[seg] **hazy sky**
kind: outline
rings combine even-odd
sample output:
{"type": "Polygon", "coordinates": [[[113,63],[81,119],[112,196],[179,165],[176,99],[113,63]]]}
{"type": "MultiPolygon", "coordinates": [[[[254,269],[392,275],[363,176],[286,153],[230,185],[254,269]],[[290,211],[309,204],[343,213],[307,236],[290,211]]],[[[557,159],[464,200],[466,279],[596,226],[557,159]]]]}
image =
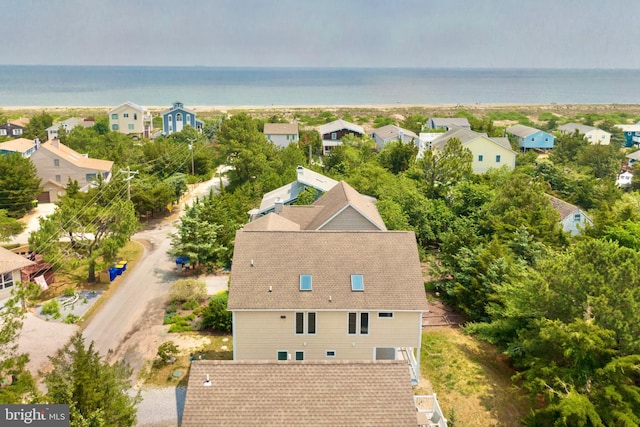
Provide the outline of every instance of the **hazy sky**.
{"type": "Polygon", "coordinates": [[[0,64],[157,65],[351,67],[439,67],[640,68],[640,0],[275,0],[0,0],[0,64]]]}

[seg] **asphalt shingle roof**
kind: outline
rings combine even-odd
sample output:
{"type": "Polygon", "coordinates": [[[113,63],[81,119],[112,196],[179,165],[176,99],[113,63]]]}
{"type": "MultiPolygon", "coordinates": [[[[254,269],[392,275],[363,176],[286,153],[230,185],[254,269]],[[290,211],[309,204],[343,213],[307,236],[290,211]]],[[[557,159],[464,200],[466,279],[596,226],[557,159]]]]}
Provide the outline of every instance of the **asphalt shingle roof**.
{"type": "Polygon", "coordinates": [[[272,309],[293,310],[297,309],[334,310],[359,309],[364,310],[427,311],[427,306],[415,235],[407,231],[263,231],[239,230],[236,234],[228,306],[230,310],[268,310],[272,309]],[[301,274],[312,274],[312,291],[299,291],[299,278],[301,274]],[[364,291],[351,291],[351,274],[362,274],[364,279],[364,291]]]}
{"type": "Polygon", "coordinates": [[[34,265],[35,263],[20,255],[14,253],[0,246],[0,273],[7,273],[13,271],[18,270],[31,265],[34,265]]]}
{"type": "Polygon", "coordinates": [[[191,366],[181,427],[214,426],[413,426],[418,425],[409,372],[405,361],[286,361],[194,361],[191,366]],[[211,386],[204,386],[208,374],[211,386]]]}

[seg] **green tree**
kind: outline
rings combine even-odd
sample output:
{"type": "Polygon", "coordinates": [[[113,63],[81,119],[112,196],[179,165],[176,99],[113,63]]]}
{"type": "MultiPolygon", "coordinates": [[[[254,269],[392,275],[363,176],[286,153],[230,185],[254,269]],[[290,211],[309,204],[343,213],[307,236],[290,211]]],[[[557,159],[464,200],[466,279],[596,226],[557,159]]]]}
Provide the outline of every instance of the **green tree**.
{"type": "Polygon", "coordinates": [[[6,209],[0,209],[0,242],[10,241],[11,237],[19,234],[26,228],[25,224],[15,219],[8,217],[6,209]]]}
{"type": "Polygon", "coordinates": [[[137,404],[141,401],[140,394],[130,395],[132,386],[131,377],[132,371],[123,360],[110,365],[104,361],[91,342],[87,348],[80,331],[71,338],[70,342],[53,356],[48,356],[53,368],[51,372],[44,374],[44,381],[47,387],[46,400],[51,403],[70,404],[70,425],[74,427],[89,426],[105,426],[124,427],[136,425],[137,404]]]}
{"type": "Polygon", "coordinates": [[[409,130],[417,134],[421,132],[423,127],[427,120],[427,118],[420,114],[414,114],[407,117],[401,122],[400,126],[405,129],[409,130]]]}
{"type": "Polygon", "coordinates": [[[426,185],[428,197],[444,197],[453,186],[459,182],[469,179],[473,173],[472,167],[473,155],[469,149],[462,146],[461,141],[456,138],[452,138],[446,144],[442,151],[425,150],[423,158],[417,161],[417,166],[420,174],[426,185]]]}
{"type": "Polygon", "coordinates": [[[378,156],[378,160],[381,165],[395,174],[406,171],[409,168],[417,153],[417,148],[413,142],[404,142],[399,139],[386,144],[385,146],[378,156]]]}
{"type": "Polygon", "coordinates": [[[40,220],[40,229],[32,234],[29,239],[30,246],[37,252],[45,254],[48,259],[61,259],[60,254],[70,254],[88,263],[88,280],[93,283],[96,279],[95,272],[98,258],[102,257],[105,263],[115,262],[119,250],[124,247],[137,228],[138,224],[133,204],[129,201],[106,197],[104,201],[100,199],[102,189],[100,187],[87,193],[80,193],[77,198],[63,197],[53,214],[40,220]],[[65,241],[60,242],[61,237],[65,237],[65,241]]]}
{"type": "Polygon", "coordinates": [[[0,156],[0,209],[5,210],[8,216],[12,218],[20,218],[34,207],[34,202],[41,191],[40,184],[41,180],[37,175],[37,171],[30,159],[22,157],[19,153],[9,153],[4,155],[0,156]]]}
{"type": "Polygon", "coordinates": [[[47,141],[47,134],[46,129],[53,125],[53,117],[49,114],[44,111],[31,117],[29,123],[25,126],[24,133],[24,137],[30,139],[34,139],[38,138],[41,142],[47,141]]]}
{"type": "Polygon", "coordinates": [[[578,164],[587,168],[592,176],[596,178],[601,178],[615,180],[616,176],[619,171],[623,156],[618,148],[610,145],[602,145],[597,144],[593,145],[588,145],[578,154],[577,161],[578,164]]]}
{"type": "Polygon", "coordinates": [[[228,291],[222,291],[210,298],[209,303],[203,311],[202,318],[202,328],[212,328],[220,332],[230,332],[232,329],[232,316],[231,312],[227,310],[228,296],[228,291]]]}
{"type": "Polygon", "coordinates": [[[588,144],[583,134],[580,134],[577,130],[572,133],[561,133],[556,138],[554,148],[550,153],[549,158],[552,162],[565,165],[569,164],[573,164],[576,162],[578,155],[588,144]]]}

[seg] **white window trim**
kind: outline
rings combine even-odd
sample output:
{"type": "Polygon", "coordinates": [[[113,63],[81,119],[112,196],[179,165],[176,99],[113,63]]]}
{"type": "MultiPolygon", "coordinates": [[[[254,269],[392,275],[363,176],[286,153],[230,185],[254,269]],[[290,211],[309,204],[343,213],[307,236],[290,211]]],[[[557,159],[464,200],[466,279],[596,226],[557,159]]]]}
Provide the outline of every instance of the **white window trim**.
{"type": "Polygon", "coordinates": [[[276,361],[282,362],[290,360],[290,353],[287,351],[289,350],[276,350],[276,361]],[[287,357],[285,360],[283,360],[279,359],[279,353],[286,353],[287,357]]]}
{"type": "Polygon", "coordinates": [[[336,351],[334,350],[326,350],[325,352],[325,356],[328,358],[335,358],[336,356],[336,351]],[[334,353],[330,355],[329,353],[334,353]]]}

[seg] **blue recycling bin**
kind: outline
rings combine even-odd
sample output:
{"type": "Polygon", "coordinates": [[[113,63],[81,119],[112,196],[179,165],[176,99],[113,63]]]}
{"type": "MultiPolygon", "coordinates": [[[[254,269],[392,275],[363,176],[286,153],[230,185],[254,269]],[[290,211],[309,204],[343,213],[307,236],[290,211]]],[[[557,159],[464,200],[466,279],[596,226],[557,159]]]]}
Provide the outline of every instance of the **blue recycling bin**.
{"type": "Polygon", "coordinates": [[[118,273],[118,269],[114,268],[109,268],[108,273],[109,271],[109,275],[110,281],[112,281],[117,277],[118,273]]]}

